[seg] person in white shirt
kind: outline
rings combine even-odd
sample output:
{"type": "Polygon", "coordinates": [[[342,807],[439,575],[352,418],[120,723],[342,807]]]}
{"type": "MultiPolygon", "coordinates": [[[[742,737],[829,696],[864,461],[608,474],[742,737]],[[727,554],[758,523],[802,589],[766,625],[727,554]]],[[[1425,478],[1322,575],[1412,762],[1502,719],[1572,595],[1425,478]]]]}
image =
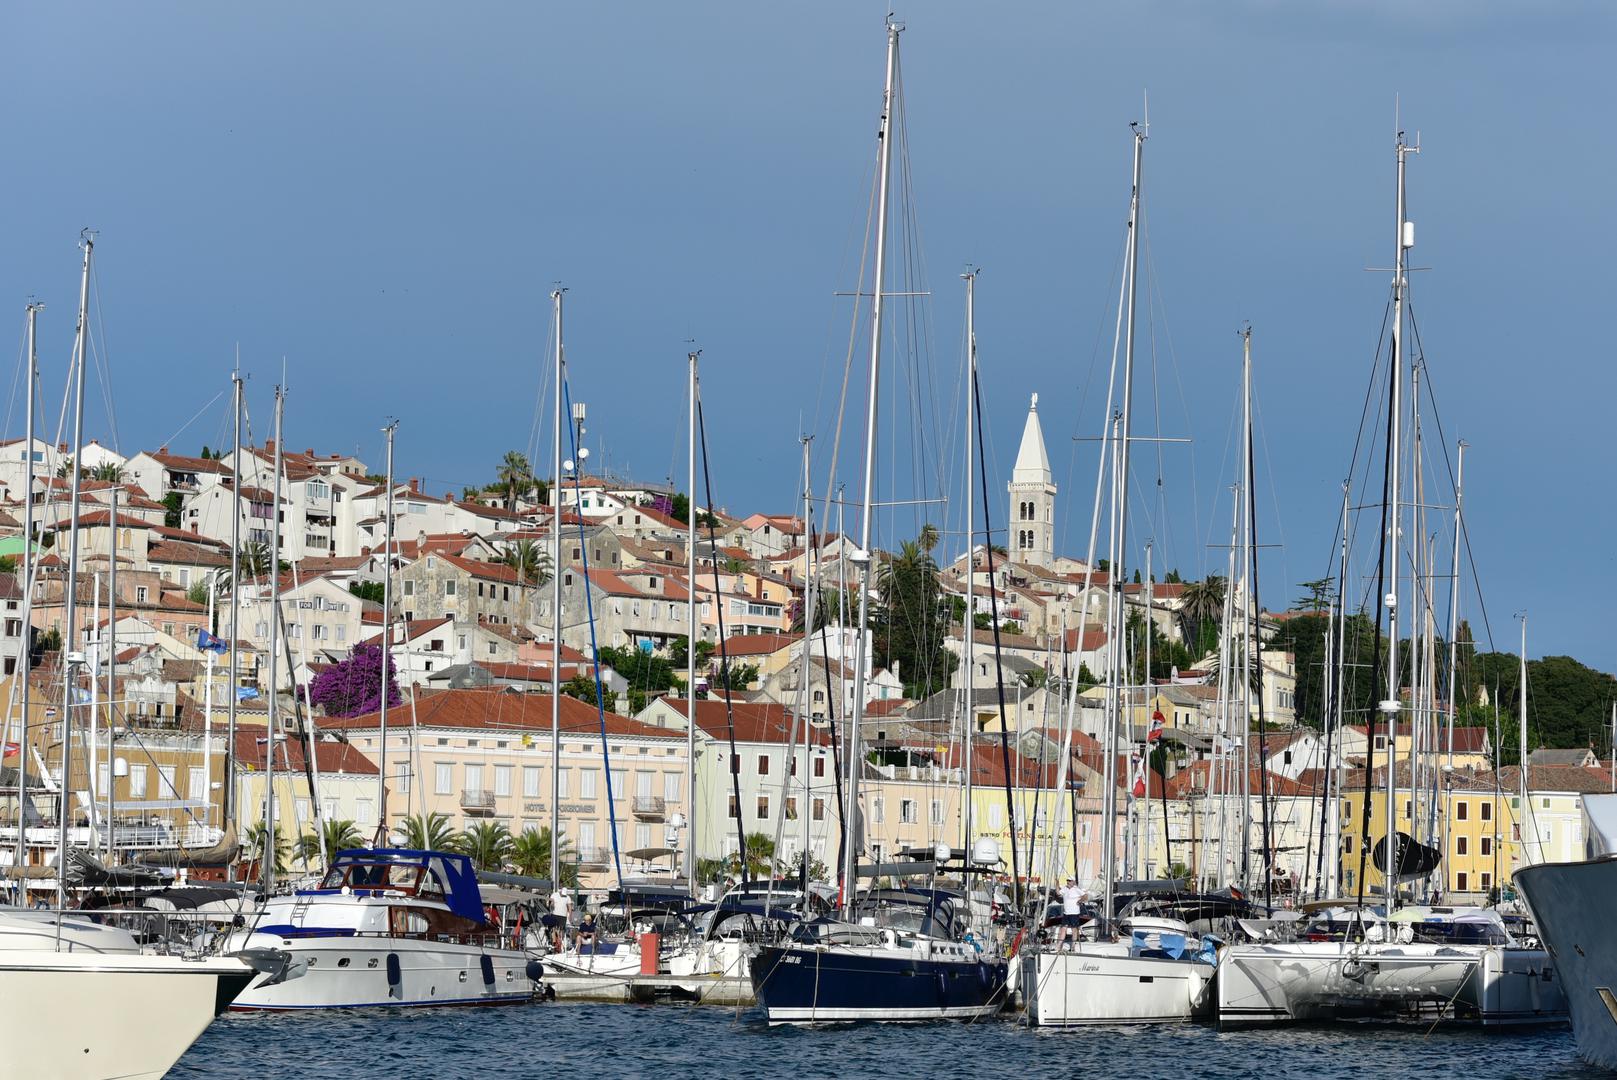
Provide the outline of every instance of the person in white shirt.
{"type": "Polygon", "coordinates": [[[1081,925],[1083,904],[1088,900],[1088,893],[1078,885],[1075,878],[1069,877],[1065,886],[1059,890],[1062,904],[1062,930],[1060,943],[1076,942],[1078,938],[1078,930],[1081,925]]]}
{"type": "Polygon", "coordinates": [[[560,952],[564,945],[566,929],[573,907],[573,897],[564,889],[557,888],[550,896],[550,914],[544,918],[544,922],[551,932],[553,950],[560,952]]]}

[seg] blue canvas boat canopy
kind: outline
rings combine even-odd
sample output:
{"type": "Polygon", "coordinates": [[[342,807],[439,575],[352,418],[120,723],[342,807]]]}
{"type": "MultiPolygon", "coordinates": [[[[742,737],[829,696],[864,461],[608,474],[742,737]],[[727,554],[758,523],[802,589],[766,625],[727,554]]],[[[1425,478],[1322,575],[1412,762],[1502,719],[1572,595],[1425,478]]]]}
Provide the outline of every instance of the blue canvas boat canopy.
{"type": "Polygon", "coordinates": [[[456,914],[480,923],[485,922],[485,912],[475,869],[469,857],[453,853],[415,849],[367,848],[341,851],[332,860],[332,869],[348,865],[407,865],[423,867],[434,877],[442,888],[446,905],[456,914]]]}

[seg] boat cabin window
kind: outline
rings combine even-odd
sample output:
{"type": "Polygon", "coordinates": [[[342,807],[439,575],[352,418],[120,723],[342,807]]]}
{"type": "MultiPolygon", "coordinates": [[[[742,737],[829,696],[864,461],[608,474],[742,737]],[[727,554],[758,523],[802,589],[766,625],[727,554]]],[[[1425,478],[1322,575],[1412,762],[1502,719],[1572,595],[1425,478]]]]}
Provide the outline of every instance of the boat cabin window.
{"type": "Polygon", "coordinates": [[[322,883],[322,889],[338,889],[345,886],[355,889],[414,889],[421,871],[419,867],[406,864],[380,863],[344,863],[331,867],[322,883]]]}

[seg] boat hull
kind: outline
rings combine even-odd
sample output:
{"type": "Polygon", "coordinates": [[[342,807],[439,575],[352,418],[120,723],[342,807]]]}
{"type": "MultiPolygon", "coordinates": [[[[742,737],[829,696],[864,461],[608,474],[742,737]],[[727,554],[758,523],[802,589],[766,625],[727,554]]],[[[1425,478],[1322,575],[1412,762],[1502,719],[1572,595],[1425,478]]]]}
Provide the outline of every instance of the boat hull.
{"type": "Polygon", "coordinates": [[[1484,948],[1421,944],[1390,944],[1325,941],[1228,946],[1220,955],[1217,982],[1218,1020],[1222,1026],[1300,1021],[1454,1015],[1465,989],[1481,965],[1484,948]]]}
{"type": "Polygon", "coordinates": [[[911,1022],[977,1018],[998,1012],[1005,1004],[1006,963],[979,959],[967,946],[948,946],[948,957],[932,956],[927,949],[830,946],[773,946],[761,948],[751,964],[755,996],[766,1011],[770,1023],[911,1022]]]}
{"type": "Polygon", "coordinates": [[[0,954],[0,1044],[4,1049],[6,1075],[77,1080],[158,1078],[164,1076],[256,973],[240,961],[225,958],[187,959],[183,957],[14,950],[0,954]]]}
{"type": "Polygon", "coordinates": [[[1612,922],[1609,911],[1611,897],[1617,894],[1617,861],[1608,858],[1584,863],[1534,865],[1519,869],[1514,877],[1532,913],[1537,931],[1552,957],[1558,979],[1566,1000],[1579,1054],[1592,1064],[1617,1070],[1617,966],[1617,925],[1612,922]]]}
{"type": "Polygon", "coordinates": [[[1030,1022],[1037,1026],[1059,1027],[1104,1024],[1186,1023],[1200,1016],[1208,1009],[1216,970],[1210,965],[1196,960],[1130,956],[1127,946],[1084,945],[1076,952],[1038,951],[1023,956],[1021,982],[1030,1022]]]}
{"type": "Polygon", "coordinates": [[[1540,948],[1488,947],[1473,975],[1462,991],[1460,1002],[1462,1015],[1476,1019],[1485,1027],[1512,1027],[1565,1025],[1568,1021],[1568,1002],[1563,986],[1548,951],[1540,948]]]}
{"type": "Polygon", "coordinates": [[[230,1005],[237,1011],[516,1004],[530,1000],[535,990],[526,953],[420,939],[337,935],[289,937],[259,932],[251,935],[241,947],[276,949],[288,955],[286,972],[260,974],[230,1005]]]}

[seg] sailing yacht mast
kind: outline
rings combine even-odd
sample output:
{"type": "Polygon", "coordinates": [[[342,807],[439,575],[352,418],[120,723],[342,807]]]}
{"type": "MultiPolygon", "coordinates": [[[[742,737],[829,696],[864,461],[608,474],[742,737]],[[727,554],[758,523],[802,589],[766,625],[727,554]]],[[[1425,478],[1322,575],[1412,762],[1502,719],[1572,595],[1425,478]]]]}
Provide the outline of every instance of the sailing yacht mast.
{"type": "Polygon", "coordinates": [[[1520,809],[1517,815],[1520,845],[1520,865],[1529,865],[1527,842],[1528,838],[1529,786],[1528,780],[1527,721],[1527,660],[1526,653],[1527,617],[1524,612],[1521,616],[1521,647],[1519,681],[1519,713],[1518,720],[1519,764],[1518,768],[1520,809]]]}
{"type": "MultiPolygon", "coordinates": [[[[35,406],[38,378],[36,322],[43,303],[29,301],[26,310],[27,363],[28,369],[25,385],[27,395],[25,453],[26,471],[22,565],[23,607],[21,622],[24,629],[21,638],[17,669],[22,675],[22,712],[18,727],[18,759],[17,840],[13,865],[21,869],[26,860],[27,767],[30,749],[28,736],[31,718],[32,613],[35,575],[33,512],[35,406]]],[[[20,901],[25,895],[25,879],[19,877],[14,896],[20,901]]]]}
{"type": "MultiPolygon", "coordinates": [[[[695,685],[697,629],[696,562],[696,454],[697,432],[696,409],[699,351],[690,351],[688,355],[687,389],[688,393],[687,526],[687,655],[686,676],[687,726],[687,825],[685,865],[689,895],[694,899],[698,892],[696,868],[697,817],[695,736],[697,705],[695,685]]],[[[715,603],[720,601],[715,593],[715,603]]]]}
{"type": "MultiPolygon", "coordinates": [[[[230,582],[229,686],[226,742],[224,752],[224,771],[222,828],[228,828],[239,813],[236,802],[235,760],[239,675],[239,608],[241,565],[240,560],[241,495],[242,469],[241,425],[243,398],[243,380],[239,370],[239,364],[232,376],[233,473],[232,492],[230,582]]],[[[227,880],[234,881],[235,869],[233,860],[226,868],[227,880]]]]}
{"type": "Polygon", "coordinates": [[[857,809],[862,756],[859,751],[866,679],[865,646],[868,630],[880,369],[881,360],[894,114],[899,38],[903,25],[889,20],[887,59],[882,112],[879,129],[878,201],[872,285],[871,330],[859,550],[856,556],[859,568],[858,636],[860,660],[855,669],[853,711],[846,733],[847,807],[856,827],[845,830],[842,908],[850,918],[856,897],[862,829],[856,825],[864,819],[857,809]]]}
{"type": "MultiPolygon", "coordinates": [[[[272,521],[269,563],[266,575],[269,581],[270,638],[267,675],[269,697],[267,721],[266,762],[265,844],[261,857],[261,873],[266,896],[273,891],[277,847],[276,833],[275,753],[277,738],[278,689],[278,658],[281,633],[279,590],[279,565],[281,530],[281,516],[277,509],[272,521]]],[[[273,503],[279,506],[283,460],[282,429],[284,398],[284,388],[278,385],[275,390],[273,474],[271,489],[273,503]]]]}
{"type": "Polygon", "coordinates": [[[78,320],[73,359],[74,398],[74,424],[73,455],[69,463],[71,477],[70,538],[66,588],[64,594],[64,632],[61,642],[63,677],[63,709],[57,877],[57,907],[65,909],[68,840],[71,817],[71,752],[73,731],[74,683],[74,656],[78,654],[77,629],[79,534],[84,398],[87,357],[88,321],[87,304],[94,236],[86,231],[80,235],[83,252],[78,320]]]}
{"type": "Polygon", "coordinates": [[[1396,140],[1396,255],[1394,271],[1390,369],[1391,408],[1389,413],[1388,452],[1394,460],[1389,470],[1388,510],[1391,523],[1385,541],[1388,547],[1387,561],[1393,569],[1387,578],[1388,644],[1384,700],[1378,704],[1387,731],[1387,772],[1385,784],[1385,865],[1383,884],[1386,916],[1390,918],[1397,906],[1396,876],[1400,862],[1395,810],[1397,793],[1396,772],[1396,730],[1401,705],[1398,636],[1398,567],[1402,517],[1400,455],[1402,434],[1403,318],[1407,250],[1413,246],[1413,226],[1406,219],[1405,196],[1406,155],[1419,150],[1406,144],[1402,130],[1396,140]]]}
{"type": "Polygon", "coordinates": [[[1446,768],[1453,770],[1454,740],[1454,729],[1457,717],[1458,627],[1459,596],[1461,576],[1461,556],[1463,521],[1463,473],[1465,454],[1468,444],[1462,440],[1458,445],[1458,458],[1455,489],[1454,534],[1452,558],[1452,573],[1450,594],[1448,688],[1448,711],[1446,749],[1446,768]]]}
{"type": "Polygon", "coordinates": [[[394,439],[398,422],[394,419],[382,429],[386,439],[385,466],[385,499],[382,633],[381,660],[381,694],[378,719],[379,727],[378,788],[378,822],[375,840],[377,846],[383,846],[388,840],[387,777],[387,713],[389,702],[389,673],[393,633],[391,617],[391,566],[394,542],[394,439]]]}
{"type": "MultiPolygon", "coordinates": [[[[1112,707],[1106,731],[1107,796],[1115,807],[1115,772],[1118,743],[1118,725],[1125,712],[1122,657],[1126,626],[1126,608],[1123,588],[1126,557],[1129,448],[1136,335],[1137,278],[1143,173],[1143,148],[1148,132],[1139,122],[1130,124],[1133,134],[1133,159],[1131,197],[1127,239],[1128,258],[1122,409],[1114,422],[1117,434],[1114,452],[1116,480],[1112,497],[1115,520],[1113,561],[1109,569],[1112,588],[1111,678],[1112,707]]],[[[1115,869],[1116,821],[1109,807],[1102,825],[1102,853],[1105,869],[1102,913],[1109,920],[1113,909],[1115,869]]]]}
{"type": "Polygon", "coordinates": [[[551,292],[555,325],[553,447],[551,502],[553,511],[551,524],[552,648],[550,689],[551,703],[551,777],[550,874],[553,891],[561,888],[559,799],[560,795],[560,658],[562,631],[562,577],[561,544],[562,510],[561,436],[563,419],[563,322],[563,288],[557,288],[551,292]]]}
{"type": "Polygon", "coordinates": [[[962,813],[962,850],[969,862],[972,843],[974,737],[975,731],[974,674],[975,523],[974,518],[975,500],[972,493],[974,471],[977,356],[974,323],[974,288],[977,269],[961,275],[966,284],[967,377],[966,460],[966,503],[967,569],[962,637],[964,671],[962,745],[961,763],[963,774],[962,813]]]}

